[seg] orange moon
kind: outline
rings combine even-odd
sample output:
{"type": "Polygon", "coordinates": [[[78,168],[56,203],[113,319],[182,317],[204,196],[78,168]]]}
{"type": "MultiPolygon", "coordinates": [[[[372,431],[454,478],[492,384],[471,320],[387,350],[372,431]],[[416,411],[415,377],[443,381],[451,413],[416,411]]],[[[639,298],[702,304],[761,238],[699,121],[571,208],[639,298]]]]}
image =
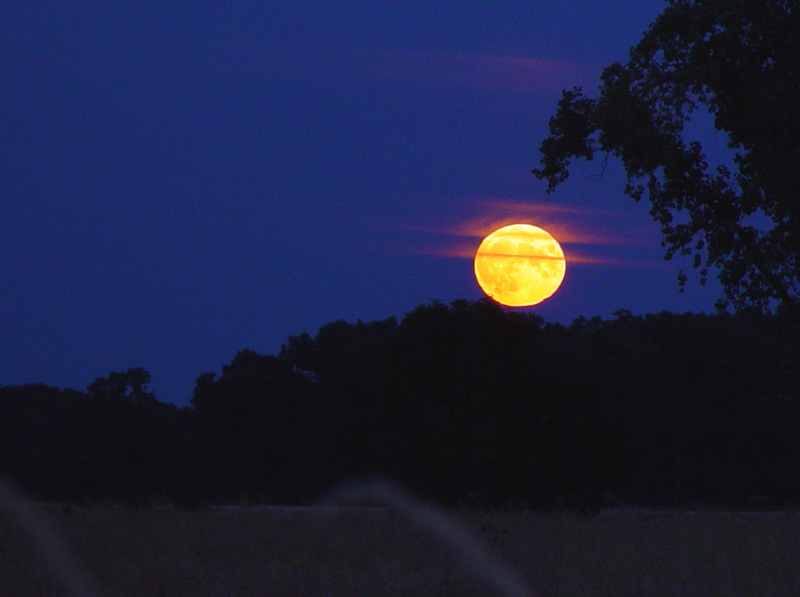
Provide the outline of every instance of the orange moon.
{"type": "Polygon", "coordinates": [[[489,297],[501,304],[512,307],[523,307],[538,304],[553,295],[561,285],[566,273],[566,260],[562,248],[553,236],[541,228],[526,224],[514,224],[496,230],[484,238],[477,250],[474,260],[474,271],[479,286],[489,297]]]}

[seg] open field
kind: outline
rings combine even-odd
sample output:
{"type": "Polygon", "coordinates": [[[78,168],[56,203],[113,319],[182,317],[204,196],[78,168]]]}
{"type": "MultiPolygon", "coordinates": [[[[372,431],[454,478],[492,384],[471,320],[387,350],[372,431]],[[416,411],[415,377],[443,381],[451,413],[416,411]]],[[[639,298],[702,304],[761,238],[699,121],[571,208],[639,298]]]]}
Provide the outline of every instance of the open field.
{"type": "MultiPolygon", "coordinates": [[[[247,509],[181,511],[168,508],[136,509],[121,507],[39,507],[33,508],[37,517],[55,531],[72,557],[95,584],[99,595],[189,595],[486,595],[503,594],[475,575],[476,565],[434,533],[394,511],[383,509],[247,509]]],[[[461,511],[449,513],[448,519],[477,537],[486,548],[523,576],[533,595],[800,595],[800,513],[680,513],[610,512],[591,517],[515,512],[461,511]]],[[[0,595],[64,595],[64,588],[46,570],[48,566],[26,533],[0,507],[0,595]]]]}

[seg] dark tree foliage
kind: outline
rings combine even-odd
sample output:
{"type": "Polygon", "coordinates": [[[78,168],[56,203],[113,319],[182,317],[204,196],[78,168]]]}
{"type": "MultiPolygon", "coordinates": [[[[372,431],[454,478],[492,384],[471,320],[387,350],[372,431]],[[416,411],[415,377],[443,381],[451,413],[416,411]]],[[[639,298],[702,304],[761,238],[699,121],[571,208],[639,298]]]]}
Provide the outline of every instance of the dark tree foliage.
{"type": "Polygon", "coordinates": [[[94,382],[87,393],[35,384],[0,388],[0,472],[15,480],[23,489],[39,499],[66,501],[105,500],[137,502],[174,498],[175,482],[187,464],[185,447],[190,433],[188,414],[172,405],[157,402],[146,388],[150,376],[138,368],[130,377],[125,373],[113,373],[94,382]],[[145,399],[138,401],[117,391],[126,385],[140,390],[145,399]]]}
{"type": "Polygon", "coordinates": [[[653,314],[639,317],[620,309],[611,320],[578,318],[568,326],[546,323],[536,314],[508,310],[488,301],[422,304],[400,320],[326,324],[314,335],[291,336],[277,357],[241,350],[220,372],[198,376],[190,409],[159,403],[149,388],[149,373],[137,368],[96,379],[85,392],[35,385],[0,387],[0,470],[36,499],[72,501],[107,500],[141,503],[167,499],[181,505],[227,502],[307,504],[343,480],[375,475],[389,477],[428,498],[444,503],[523,504],[536,508],[594,510],[608,503],[659,506],[777,507],[800,506],[800,337],[798,322],[787,313],[653,314]]]}
{"type": "Polygon", "coordinates": [[[132,402],[140,404],[151,403],[156,401],[155,395],[149,388],[151,377],[147,371],[141,368],[133,368],[123,372],[112,372],[106,377],[97,378],[92,384],[87,387],[87,393],[91,396],[119,403],[126,402],[132,402]]]}
{"type": "MultiPolygon", "coordinates": [[[[670,0],[669,5],[650,27],[625,64],[615,63],[604,69],[599,98],[590,98],[579,88],[564,92],[555,117],[550,120],[550,135],[541,144],[541,168],[532,170],[538,178],[547,180],[549,192],[567,178],[572,158],[592,159],[597,153],[620,158],[627,174],[626,193],[638,201],[645,195],[650,201],[652,217],[661,225],[668,259],[676,254],[692,256],[704,283],[710,267],[716,267],[728,300],[737,308],[752,306],[764,308],[776,301],[800,315],[800,136],[800,4],[791,0],[670,0]],[[712,115],[715,128],[727,137],[731,161],[709,166],[708,135],[690,135],[692,116],[704,111],[712,115]]],[[[687,278],[682,269],[678,277],[682,288],[687,278]]]]}
{"type": "Polygon", "coordinates": [[[800,428],[800,385],[798,381],[797,327],[789,318],[753,313],[708,315],[660,313],[637,318],[621,310],[613,321],[575,321],[571,327],[572,342],[586,346],[584,373],[607,387],[607,393],[618,395],[632,434],[632,446],[639,462],[624,492],[626,500],[636,504],[667,505],[713,504],[747,506],[750,500],[761,495],[782,503],[796,503],[800,497],[800,484],[792,470],[800,464],[800,447],[795,439],[800,428]]]}
{"type": "Polygon", "coordinates": [[[315,421],[309,401],[310,383],[305,377],[274,356],[263,356],[247,349],[238,352],[231,364],[223,367],[221,377],[209,372],[198,377],[192,400],[196,413],[197,431],[196,454],[202,489],[208,493],[207,499],[223,500],[242,499],[273,503],[296,503],[308,499],[316,491],[321,491],[319,475],[310,456],[316,449],[314,431],[315,421]]]}
{"type": "Polygon", "coordinates": [[[326,439],[339,456],[338,468],[344,476],[375,474],[391,476],[426,496],[452,503],[472,499],[496,503],[521,502],[547,508],[558,504],[594,507],[603,493],[616,485],[626,467],[623,451],[624,433],[612,408],[602,405],[592,388],[558,370],[547,350],[548,328],[539,316],[507,312],[490,301],[457,301],[449,306],[436,302],[416,308],[398,324],[392,319],[371,324],[338,322],[321,328],[314,341],[307,336],[290,339],[280,357],[304,371],[314,382],[318,400],[332,413],[326,439]]]}

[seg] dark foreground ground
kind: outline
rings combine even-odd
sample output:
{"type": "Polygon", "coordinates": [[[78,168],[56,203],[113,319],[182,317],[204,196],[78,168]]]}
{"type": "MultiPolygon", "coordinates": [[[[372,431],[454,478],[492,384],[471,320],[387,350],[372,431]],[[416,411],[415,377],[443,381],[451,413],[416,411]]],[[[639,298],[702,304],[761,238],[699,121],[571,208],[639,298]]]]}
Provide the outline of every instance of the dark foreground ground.
{"type": "Polygon", "coordinates": [[[434,510],[409,514],[396,509],[360,508],[270,509],[251,508],[183,511],[166,508],[135,509],[109,506],[81,507],[33,506],[34,516],[53,530],[67,555],[61,554],[58,545],[40,548],[33,529],[21,530],[16,516],[0,506],[0,595],[46,596],[69,594],[55,569],[63,565],[80,582],[79,575],[101,596],[284,595],[492,595],[513,594],[570,595],[772,595],[800,595],[800,513],[608,512],[592,517],[514,512],[451,511],[444,516],[434,510]]]}

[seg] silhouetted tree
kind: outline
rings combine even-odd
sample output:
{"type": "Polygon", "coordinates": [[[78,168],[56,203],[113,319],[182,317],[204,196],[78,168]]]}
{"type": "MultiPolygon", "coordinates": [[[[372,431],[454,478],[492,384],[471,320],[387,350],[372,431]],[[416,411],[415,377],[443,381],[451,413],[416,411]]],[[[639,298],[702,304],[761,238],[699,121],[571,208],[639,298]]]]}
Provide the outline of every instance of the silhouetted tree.
{"type": "Polygon", "coordinates": [[[131,378],[120,371],[94,381],[91,393],[60,389],[40,384],[0,387],[0,470],[16,481],[33,497],[40,499],[75,501],[106,499],[130,502],[171,499],[175,496],[175,484],[187,464],[190,411],[158,402],[146,389],[149,373],[136,368],[131,378]]]}
{"type": "Polygon", "coordinates": [[[662,313],[638,317],[620,311],[614,320],[573,323],[567,346],[584,345],[584,350],[577,349],[584,366],[575,370],[576,377],[594,379],[606,396],[614,397],[627,423],[633,453],[637,455],[637,466],[622,494],[633,503],[660,505],[713,504],[744,505],[760,492],[786,504],[799,498],[796,476],[786,471],[800,463],[800,446],[789,437],[800,432],[800,388],[791,380],[798,364],[791,356],[791,347],[796,345],[797,329],[788,317],[753,313],[707,315],[662,313]]]}
{"type": "Polygon", "coordinates": [[[313,432],[314,421],[309,404],[309,381],[301,374],[274,356],[263,356],[247,349],[238,352],[230,364],[223,367],[221,376],[208,372],[198,378],[192,399],[198,428],[197,461],[205,476],[204,485],[214,499],[249,499],[274,503],[294,503],[310,499],[320,490],[320,472],[314,468],[312,457],[316,448],[313,432]]]}
{"type": "MultiPolygon", "coordinates": [[[[727,298],[737,309],[751,304],[762,309],[775,299],[797,314],[800,310],[800,154],[797,141],[800,136],[800,35],[800,6],[781,0],[670,0],[669,5],[650,27],[625,64],[615,63],[604,69],[599,98],[590,98],[579,88],[564,92],[555,117],[550,120],[550,136],[541,144],[541,168],[532,170],[539,179],[547,179],[549,192],[566,179],[572,158],[591,159],[598,153],[620,157],[628,177],[625,192],[637,201],[646,195],[651,204],[651,215],[661,226],[668,259],[676,254],[691,255],[704,283],[710,266],[716,266],[727,298]],[[702,108],[713,117],[715,128],[727,136],[731,160],[710,167],[706,142],[687,133],[692,115],[702,108]]],[[[682,269],[678,277],[682,288],[687,278],[682,269]]]]}
{"type": "Polygon", "coordinates": [[[281,355],[313,380],[317,403],[333,415],[323,427],[329,451],[338,455],[338,469],[342,475],[386,474],[423,494],[449,503],[481,498],[494,503],[523,502],[542,507],[594,502],[619,479],[606,473],[624,463],[619,447],[625,438],[613,413],[590,387],[564,377],[548,353],[543,319],[535,315],[507,311],[489,300],[476,302],[456,301],[449,305],[435,302],[417,307],[398,323],[392,320],[367,324],[338,322],[322,327],[314,340],[306,335],[291,339],[281,355]]]}
{"type": "Polygon", "coordinates": [[[85,497],[75,474],[74,465],[64,467],[65,461],[75,462],[83,451],[75,443],[74,429],[79,423],[85,396],[73,390],[63,390],[42,384],[28,384],[20,386],[0,386],[0,472],[15,481],[23,490],[39,499],[81,499],[85,497]]]}
{"type": "Polygon", "coordinates": [[[748,311],[710,315],[661,313],[641,316],[620,309],[610,320],[578,318],[568,326],[547,323],[536,314],[508,310],[488,301],[421,304],[400,320],[324,324],[315,335],[291,336],[277,357],[241,350],[221,372],[199,375],[190,409],[158,402],[149,388],[149,373],[137,368],[100,377],[84,393],[41,385],[0,386],[0,473],[9,475],[36,499],[77,501],[103,499],[139,503],[168,498],[182,505],[248,499],[272,503],[305,503],[347,476],[387,475],[425,496],[449,504],[475,499],[493,504],[523,503],[540,508],[597,509],[612,491],[620,502],[645,505],[790,506],[800,504],[800,402],[798,326],[789,313],[748,311]]]}
{"type": "Polygon", "coordinates": [[[124,372],[111,372],[107,376],[98,378],[87,387],[87,392],[90,396],[99,397],[103,399],[119,401],[130,401],[141,404],[156,402],[155,394],[149,388],[151,377],[148,371],[141,368],[131,368],[124,372]]]}

